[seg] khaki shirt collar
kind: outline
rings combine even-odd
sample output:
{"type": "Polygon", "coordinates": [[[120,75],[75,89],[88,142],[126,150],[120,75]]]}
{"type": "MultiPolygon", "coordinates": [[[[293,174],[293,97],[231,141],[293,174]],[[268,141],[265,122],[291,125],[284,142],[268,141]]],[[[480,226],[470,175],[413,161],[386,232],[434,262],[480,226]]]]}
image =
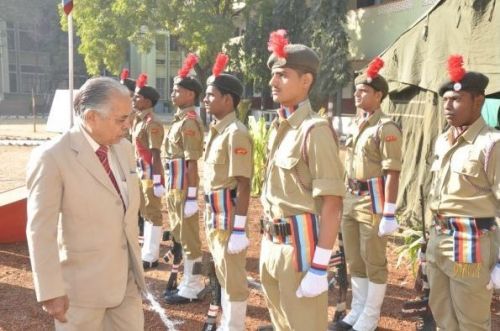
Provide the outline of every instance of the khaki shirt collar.
{"type": "Polygon", "coordinates": [[[481,115],[473,124],[469,126],[469,127],[461,136],[462,138],[470,144],[474,142],[474,141],[479,134],[482,129],[487,125],[481,115]]]}
{"type": "Polygon", "coordinates": [[[228,114],[222,119],[215,122],[212,127],[219,133],[220,133],[230,124],[236,120],[236,112],[234,111],[232,111],[228,114]]]}
{"type": "Polygon", "coordinates": [[[382,115],[382,112],[380,108],[376,110],[373,113],[368,116],[367,121],[369,126],[372,126],[379,122],[380,119],[382,115]]]}
{"type": "Polygon", "coordinates": [[[178,108],[176,114],[174,115],[177,119],[181,120],[185,118],[188,112],[193,111],[195,111],[195,107],[193,106],[188,106],[188,107],[181,109],[182,108],[178,108]]]}
{"type": "Polygon", "coordinates": [[[285,121],[287,121],[291,127],[295,129],[299,127],[309,113],[312,111],[309,99],[306,99],[306,100],[300,103],[298,107],[285,121]]]}
{"type": "Polygon", "coordinates": [[[145,117],[150,114],[153,113],[153,108],[149,108],[138,112],[137,116],[142,120],[144,120],[145,117]]]}

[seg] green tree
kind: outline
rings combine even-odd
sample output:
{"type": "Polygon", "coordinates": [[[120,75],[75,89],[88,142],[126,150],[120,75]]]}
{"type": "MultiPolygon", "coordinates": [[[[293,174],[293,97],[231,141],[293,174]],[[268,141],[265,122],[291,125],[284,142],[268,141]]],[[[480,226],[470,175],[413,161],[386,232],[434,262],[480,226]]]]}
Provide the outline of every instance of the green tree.
{"type": "MultiPolygon", "coordinates": [[[[73,13],[76,34],[81,38],[81,44],[78,50],[83,55],[88,72],[92,74],[97,74],[103,69],[108,70],[114,74],[118,74],[125,60],[128,49],[131,42],[138,46],[141,51],[147,52],[153,44],[157,33],[162,30],[168,30],[170,34],[177,37],[181,45],[188,51],[195,52],[200,55],[200,62],[195,70],[203,82],[209,72],[217,52],[221,51],[223,43],[232,37],[234,31],[233,18],[239,11],[233,6],[234,2],[229,0],[80,0],[75,2],[73,13]]],[[[65,18],[61,11],[62,18],[61,23],[65,26],[65,18]]]]}
{"type": "Polygon", "coordinates": [[[335,1],[327,0],[316,0],[311,10],[311,16],[306,27],[306,33],[309,37],[312,48],[316,50],[320,55],[321,61],[318,79],[316,83],[315,94],[317,98],[327,98],[330,100],[334,94],[340,92],[340,89],[351,79],[350,75],[348,45],[348,36],[345,29],[347,8],[347,0],[341,0],[335,1]]]}

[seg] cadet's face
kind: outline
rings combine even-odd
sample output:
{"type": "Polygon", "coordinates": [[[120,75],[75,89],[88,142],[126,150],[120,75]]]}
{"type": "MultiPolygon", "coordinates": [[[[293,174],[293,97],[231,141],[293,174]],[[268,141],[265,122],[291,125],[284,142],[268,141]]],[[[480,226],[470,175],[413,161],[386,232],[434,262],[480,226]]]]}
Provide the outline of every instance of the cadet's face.
{"type": "Polygon", "coordinates": [[[140,94],[136,93],[135,92],[132,102],[133,100],[132,105],[134,109],[141,111],[146,109],[151,108],[151,101],[140,94]]]}
{"type": "Polygon", "coordinates": [[[183,87],[178,85],[174,85],[171,95],[172,102],[173,102],[175,106],[182,108],[183,108],[189,104],[193,104],[194,102],[194,92],[191,91],[183,87]]]}
{"type": "Polygon", "coordinates": [[[90,110],[86,117],[86,123],[88,124],[88,128],[94,140],[101,145],[109,145],[117,143],[128,134],[128,130],[130,129],[130,115],[132,112],[132,107],[130,97],[126,95],[116,93],[111,96],[109,102],[105,107],[108,111],[107,115],[102,115],[99,112],[90,110]]]}
{"type": "Polygon", "coordinates": [[[215,86],[209,85],[206,90],[205,96],[203,100],[207,113],[210,113],[218,119],[222,118],[230,111],[232,106],[228,104],[231,98],[229,94],[223,95],[220,92],[215,86]]]}
{"type": "Polygon", "coordinates": [[[354,96],[355,102],[355,106],[362,109],[366,111],[373,111],[379,108],[381,100],[382,93],[377,91],[369,85],[363,84],[358,84],[355,89],[354,96]]]}
{"type": "Polygon", "coordinates": [[[288,68],[274,68],[271,73],[272,77],[269,83],[271,87],[273,100],[286,106],[292,106],[302,101],[307,94],[308,90],[304,90],[304,84],[303,77],[306,75],[301,75],[295,70],[288,68]]]}
{"type": "Polygon", "coordinates": [[[448,91],[443,94],[443,101],[444,115],[447,121],[451,126],[458,127],[472,124],[480,115],[482,105],[485,97],[481,95],[472,96],[474,95],[465,91],[448,91]]]}

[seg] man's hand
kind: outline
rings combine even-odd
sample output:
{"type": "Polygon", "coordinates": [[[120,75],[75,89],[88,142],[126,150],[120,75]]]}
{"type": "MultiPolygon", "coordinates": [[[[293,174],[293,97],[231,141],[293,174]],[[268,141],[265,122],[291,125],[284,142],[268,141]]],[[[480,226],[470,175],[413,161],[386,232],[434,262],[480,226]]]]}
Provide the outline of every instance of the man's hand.
{"type": "Polygon", "coordinates": [[[67,296],[58,297],[48,300],[42,302],[42,306],[43,310],[47,312],[48,314],[62,323],[66,323],[67,320],[65,315],[69,307],[69,300],[67,296]]]}
{"type": "Polygon", "coordinates": [[[394,233],[399,227],[399,226],[396,219],[394,215],[395,213],[396,205],[393,203],[389,203],[385,202],[384,207],[383,216],[379,225],[378,235],[380,237],[394,233]]]}
{"type": "Polygon", "coordinates": [[[241,252],[249,246],[249,240],[246,234],[245,227],[246,220],[246,216],[235,215],[234,224],[232,232],[229,239],[227,252],[230,254],[237,254],[241,252]]]}
{"type": "Polygon", "coordinates": [[[195,187],[188,187],[187,197],[185,202],[184,209],[184,217],[189,217],[195,214],[198,210],[198,206],[196,198],[197,194],[197,188],[195,187]]]}
{"type": "Polygon", "coordinates": [[[316,246],[314,257],[310,268],[301,282],[296,292],[296,296],[299,298],[306,297],[314,297],[319,295],[328,290],[327,271],[328,262],[330,258],[332,250],[325,249],[318,246],[316,246]]]}
{"type": "Polygon", "coordinates": [[[161,198],[165,193],[165,189],[162,183],[161,182],[161,175],[153,175],[153,192],[155,196],[161,198]]]}

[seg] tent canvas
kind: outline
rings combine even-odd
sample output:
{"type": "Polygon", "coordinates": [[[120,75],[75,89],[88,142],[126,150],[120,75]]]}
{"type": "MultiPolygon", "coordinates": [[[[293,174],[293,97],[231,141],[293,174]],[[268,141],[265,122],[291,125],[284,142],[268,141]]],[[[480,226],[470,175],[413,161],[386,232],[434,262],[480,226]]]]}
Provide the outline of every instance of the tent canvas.
{"type": "Polygon", "coordinates": [[[401,125],[403,132],[403,167],[401,174],[398,202],[401,220],[408,225],[417,226],[422,220],[419,190],[422,185],[425,195],[429,190],[431,178],[429,169],[432,161],[435,138],[445,129],[446,122],[442,115],[442,100],[437,94],[439,86],[447,78],[446,63],[448,56],[452,54],[462,54],[466,70],[479,71],[487,75],[490,80],[486,93],[489,98],[500,98],[500,49],[498,45],[500,40],[500,6],[495,6],[495,0],[440,0],[430,10],[398,37],[399,38],[380,55],[386,64],[381,73],[389,81],[389,97],[384,102],[382,110],[390,115],[401,125]]]}

